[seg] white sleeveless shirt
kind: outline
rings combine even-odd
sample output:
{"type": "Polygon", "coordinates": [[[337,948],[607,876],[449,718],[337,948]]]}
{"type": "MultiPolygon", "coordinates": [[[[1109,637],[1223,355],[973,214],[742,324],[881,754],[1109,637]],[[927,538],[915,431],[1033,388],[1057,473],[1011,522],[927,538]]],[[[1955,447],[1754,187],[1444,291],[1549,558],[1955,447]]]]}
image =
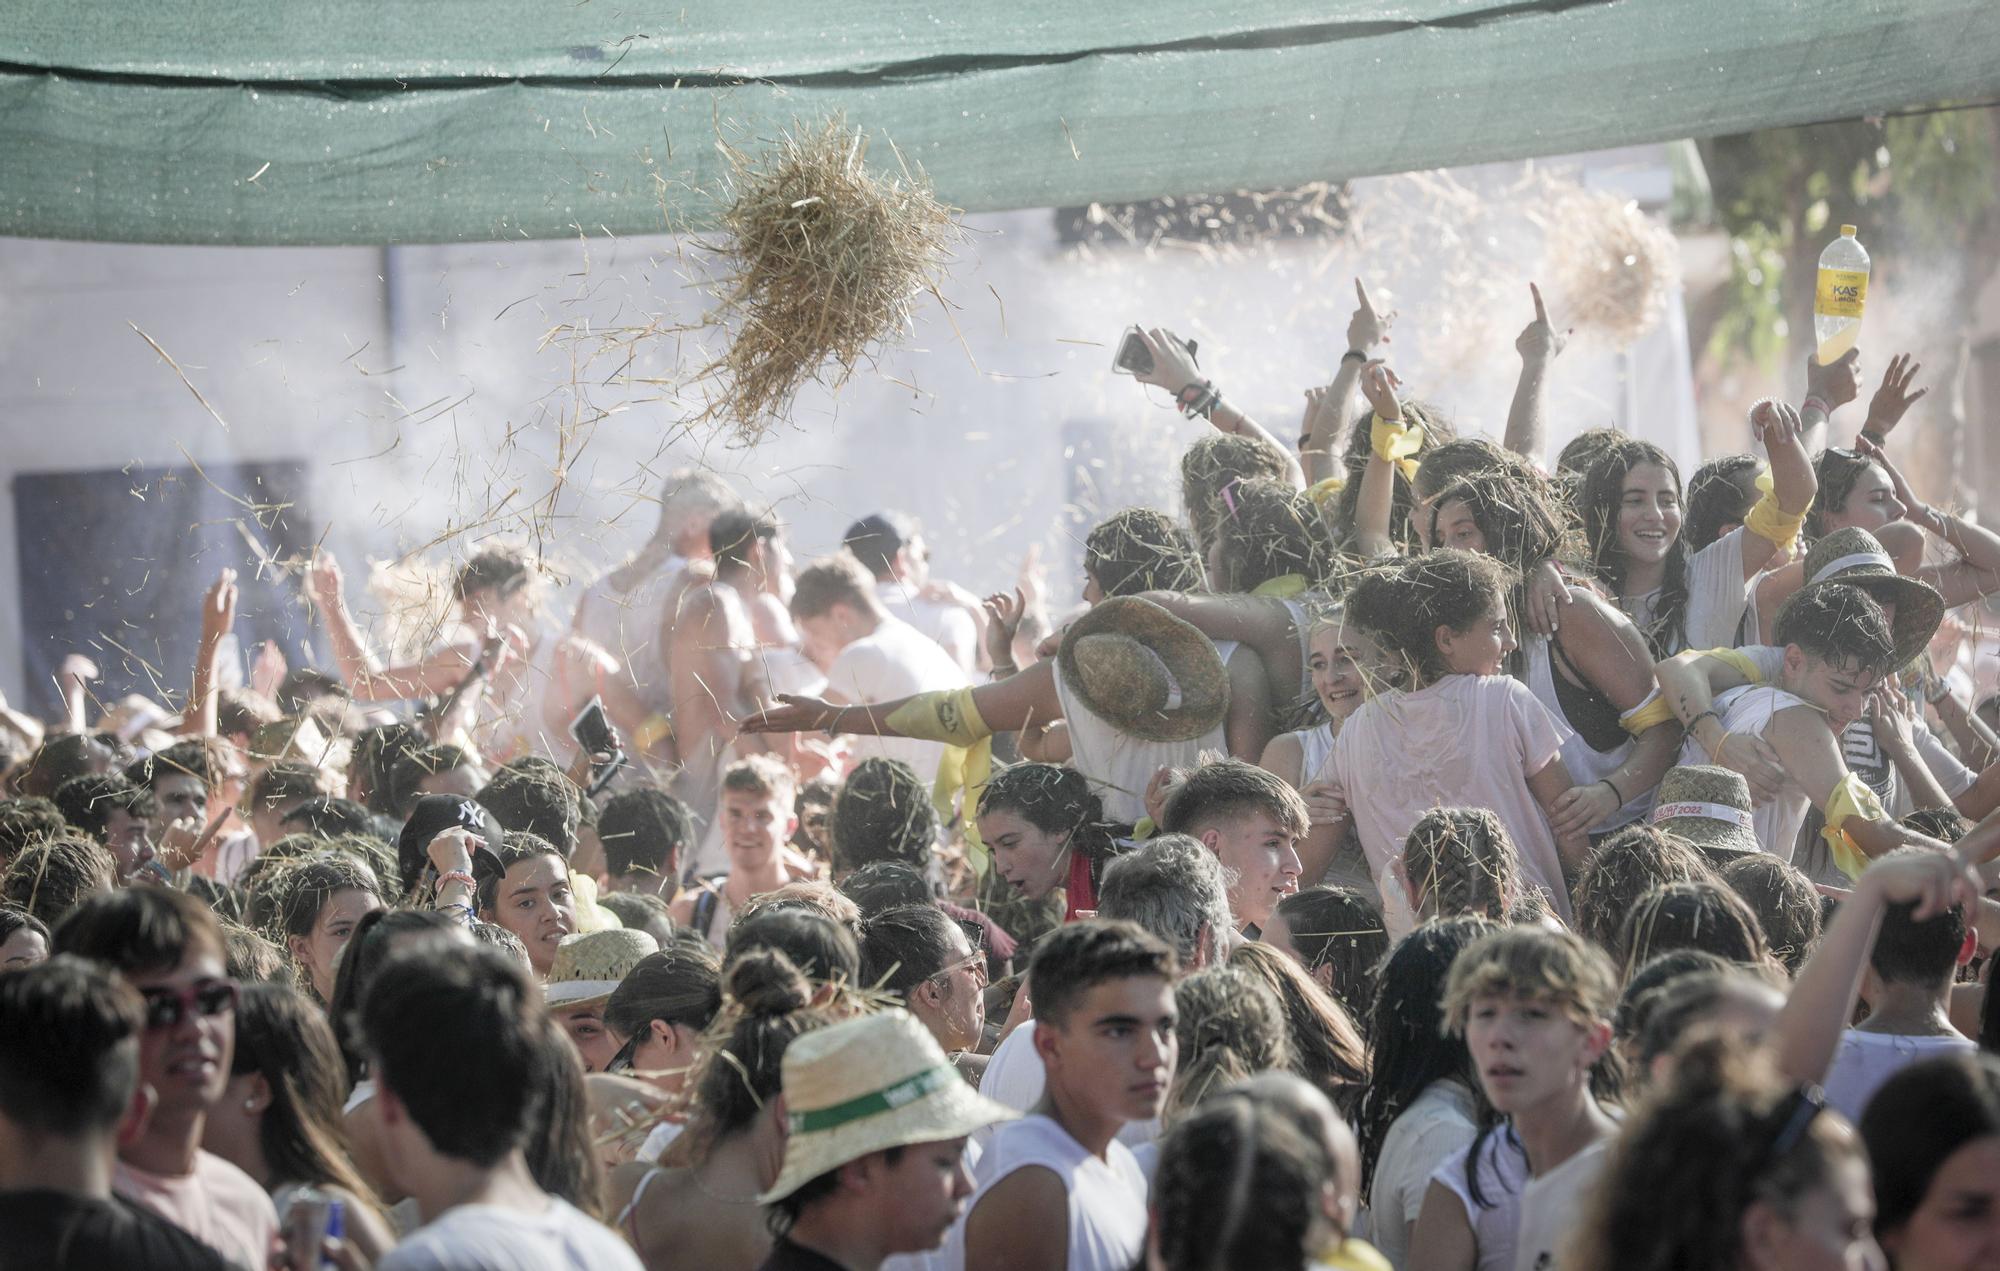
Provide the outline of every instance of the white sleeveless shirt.
{"type": "Polygon", "coordinates": [[[1198,738],[1177,742],[1152,741],[1124,733],[1093,712],[1067,687],[1059,669],[1053,677],[1069,735],[1072,755],[1067,765],[1083,774],[1102,801],[1107,820],[1130,825],[1145,816],[1144,793],[1160,766],[1193,767],[1202,751],[1226,753],[1227,746],[1222,723],[1198,738]]]}
{"type": "Polygon", "coordinates": [[[941,1265],[956,1270],[964,1267],[966,1222],[987,1194],[1005,1178],[1023,1168],[1040,1167],[1062,1180],[1068,1196],[1068,1271],[1129,1271],[1143,1262],[1148,1226],[1146,1179],[1131,1151],[1114,1139],[1102,1160],[1088,1153],[1067,1131],[1047,1116],[1032,1114],[996,1128],[975,1168],[975,1190],[945,1243],[941,1265]]]}

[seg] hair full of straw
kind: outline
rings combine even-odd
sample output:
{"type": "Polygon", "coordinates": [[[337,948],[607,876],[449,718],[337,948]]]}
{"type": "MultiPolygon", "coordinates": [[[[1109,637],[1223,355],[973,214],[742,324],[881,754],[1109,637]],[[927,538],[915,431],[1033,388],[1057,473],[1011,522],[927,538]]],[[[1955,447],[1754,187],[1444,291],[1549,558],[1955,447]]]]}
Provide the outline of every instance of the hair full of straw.
{"type": "Polygon", "coordinates": [[[732,329],[729,351],[701,374],[719,386],[703,417],[730,422],[752,441],[788,417],[795,395],[810,380],[838,389],[864,359],[871,361],[910,325],[913,302],[923,293],[937,294],[950,248],[959,233],[954,210],[936,199],[924,175],[898,159],[899,176],[883,177],[863,165],[867,136],[837,117],[818,125],[797,125],[760,156],[728,150],[737,196],[723,217],[722,253],[732,268],[721,290],[717,317],[732,329]]]}

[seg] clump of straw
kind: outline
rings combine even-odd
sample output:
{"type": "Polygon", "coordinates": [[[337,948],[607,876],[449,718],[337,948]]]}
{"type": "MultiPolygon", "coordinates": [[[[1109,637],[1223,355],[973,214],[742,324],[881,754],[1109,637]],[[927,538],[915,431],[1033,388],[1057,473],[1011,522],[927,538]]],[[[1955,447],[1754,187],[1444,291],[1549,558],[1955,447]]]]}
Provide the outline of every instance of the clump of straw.
{"type": "Polygon", "coordinates": [[[810,380],[838,389],[864,359],[871,360],[911,321],[911,305],[922,293],[936,294],[956,235],[955,210],[937,200],[927,180],[898,157],[900,176],[884,178],[863,165],[867,136],[836,117],[818,125],[796,125],[762,155],[751,156],[725,146],[737,195],[722,217],[724,238],[718,249],[730,267],[711,317],[732,329],[729,351],[700,374],[719,386],[702,417],[730,421],[751,441],[787,416],[796,393],[810,380]]]}
{"type": "Polygon", "coordinates": [[[1578,329],[1594,331],[1620,348],[1631,345],[1657,322],[1680,275],[1677,244],[1665,226],[1641,212],[1636,204],[1604,192],[1574,187],[1556,197],[1547,220],[1547,249],[1553,265],[1551,278],[1563,298],[1562,311],[1578,329]]]}

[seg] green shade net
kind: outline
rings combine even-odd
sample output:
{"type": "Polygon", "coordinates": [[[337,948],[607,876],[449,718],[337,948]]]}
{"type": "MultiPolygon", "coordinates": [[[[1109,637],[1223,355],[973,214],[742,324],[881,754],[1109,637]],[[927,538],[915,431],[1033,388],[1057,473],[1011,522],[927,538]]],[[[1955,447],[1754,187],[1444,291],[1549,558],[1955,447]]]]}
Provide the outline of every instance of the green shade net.
{"type": "Polygon", "coordinates": [[[871,163],[918,162],[947,201],[973,212],[1257,188],[1732,132],[1991,95],[2000,87],[2000,3],[1989,0],[1610,0],[1206,3],[1052,0],[835,5],[818,0],[672,0],[654,10],[587,0],[11,0],[0,23],[0,234],[87,239],[236,244],[409,243],[644,232],[707,226],[726,192],[719,140],[748,149],[793,123],[840,112],[878,136],[871,163]]]}

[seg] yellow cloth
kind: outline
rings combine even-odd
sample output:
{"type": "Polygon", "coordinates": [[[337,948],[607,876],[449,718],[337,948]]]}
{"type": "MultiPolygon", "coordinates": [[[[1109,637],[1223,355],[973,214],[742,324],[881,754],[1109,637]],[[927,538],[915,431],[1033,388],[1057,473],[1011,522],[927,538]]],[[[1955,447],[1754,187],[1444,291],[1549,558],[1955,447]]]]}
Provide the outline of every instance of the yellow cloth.
{"type": "Polygon", "coordinates": [[[990,867],[990,854],[978,832],[976,821],[978,798],[990,778],[992,766],[992,744],[989,736],[967,747],[949,746],[941,758],[933,791],[933,804],[948,822],[954,811],[955,797],[963,812],[963,832],[968,862],[977,878],[983,878],[990,867]]]}
{"type": "Polygon", "coordinates": [[[1854,817],[1870,822],[1886,819],[1886,813],[1877,796],[1858,775],[1850,772],[1833,790],[1823,810],[1826,826],[1822,833],[1838,866],[1852,878],[1858,879],[1871,860],[1841,827],[1854,817]]]}
{"type": "Polygon", "coordinates": [[[976,706],[973,688],[937,691],[915,695],[887,717],[886,724],[892,735],[967,747],[992,736],[992,731],[985,723],[976,706]]]}
{"type": "Polygon", "coordinates": [[[1767,491],[1751,509],[1744,522],[1746,529],[1772,543],[1782,550],[1790,550],[1795,543],[1804,519],[1804,513],[1795,515],[1784,512],[1771,492],[1767,491]]]}
{"type": "Polygon", "coordinates": [[[1387,421],[1376,415],[1371,415],[1371,448],[1375,456],[1397,464],[1407,480],[1415,481],[1420,462],[1414,457],[1421,449],[1426,435],[1423,426],[1402,421],[1387,421]]]}
{"type": "Polygon", "coordinates": [[[1675,717],[1670,705],[1656,687],[1638,706],[1620,716],[1619,722],[1625,731],[1636,737],[1659,725],[1675,721],[1675,717]]]}
{"type": "Polygon", "coordinates": [[[574,929],[578,934],[612,929],[622,925],[616,916],[598,905],[598,887],[595,878],[569,871],[569,877],[573,899],[574,929]]]}
{"type": "Polygon", "coordinates": [[[1151,838],[1157,831],[1157,827],[1150,816],[1143,816],[1134,824],[1132,836],[1135,841],[1143,841],[1151,838]]]}
{"type": "Polygon", "coordinates": [[[1273,598],[1284,600],[1293,599],[1302,594],[1307,588],[1307,579],[1302,575],[1294,573],[1278,576],[1267,580],[1253,589],[1251,595],[1258,597],[1273,598]]]}
{"type": "Polygon", "coordinates": [[[1392,1271],[1392,1264],[1370,1244],[1355,1238],[1348,1238],[1332,1249],[1321,1253],[1311,1266],[1311,1271],[1392,1271]]]}
{"type": "Polygon", "coordinates": [[[671,721],[665,714],[655,713],[644,720],[634,732],[632,743],[635,750],[642,752],[650,751],[660,740],[674,735],[671,721]]]}
{"type": "Polygon", "coordinates": [[[1715,659],[1722,662],[1743,677],[1748,684],[1761,684],[1764,680],[1763,674],[1756,663],[1739,649],[1733,648],[1715,648],[1702,651],[1699,657],[1715,659]]]}
{"type": "Polygon", "coordinates": [[[1308,498],[1317,505],[1325,505],[1337,499],[1346,486],[1345,477],[1333,476],[1312,484],[1307,491],[1308,498]]]}
{"type": "Polygon", "coordinates": [[[947,744],[948,749],[940,759],[932,801],[947,822],[959,807],[963,810],[968,859],[976,874],[983,876],[989,865],[988,854],[976,828],[977,795],[990,776],[992,731],[978,711],[973,688],[917,694],[887,717],[886,726],[895,735],[947,744]]]}

